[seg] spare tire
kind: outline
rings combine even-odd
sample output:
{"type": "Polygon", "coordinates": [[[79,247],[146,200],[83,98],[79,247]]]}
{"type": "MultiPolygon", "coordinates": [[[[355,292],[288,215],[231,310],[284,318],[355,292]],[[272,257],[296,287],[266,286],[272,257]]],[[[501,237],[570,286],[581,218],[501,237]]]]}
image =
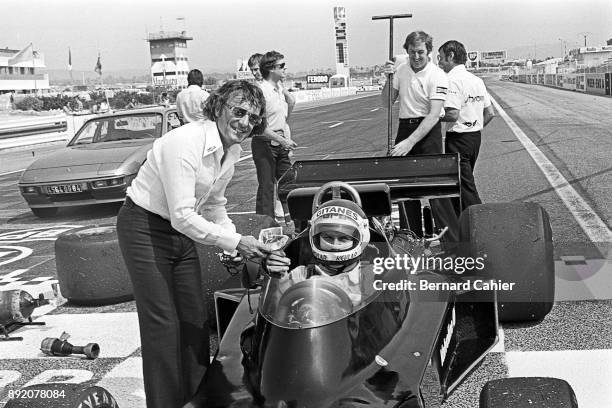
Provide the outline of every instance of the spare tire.
{"type": "Polygon", "coordinates": [[[119,247],[115,225],[109,224],[83,227],[72,230],[59,235],[55,243],[55,254],[58,279],[62,295],[73,303],[84,305],[103,305],[127,301],[133,299],[132,285],[119,247]]]}
{"type": "Polygon", "coordinates": [[[461,215],[460,220],[461,255],[475,258],[484,257],[484,268],[476,274],[486,278],[514,284],[511,290],[497,290],[499,320],[503,322],[516,321],[535,321],[543,319],[553,307],[555,282],[552,234],[548,213],[537,203],[493,203],[469,206],[461,215]]]}
{"type": "Polygon", "coordinates": [[[105,389],[101,387],[82,384],[64,383],[44,383],[42,384],[36,384],[13,391],[14,398],[8,400],[4,408],[79,408],[83,407],[98,408],[120,408],[113,396],[105,389]]]}
{"type": "MultiPolygon", "coordinates": [[[[209,324],[213,327],[216,323],[214,303],[214,292],[218,290],[230,287],[241,287],[240,276],[232,277],[224,266],[219,262],[218,253],[222,251],[218,247],[196,243],[196,247],[198,252],[202,275],[202,282],[204,294],[206,302],[209,324]]],[[[243,235],[251,235],[257,238],[261,229],[274,227],[280,226],[274,219],[265,215],[249,214],[231,215],[231,217],[237,232],[243,235]]],[[[257,269],[258,265],[254,262],[247,262],[248,269],[257,269]]]]}

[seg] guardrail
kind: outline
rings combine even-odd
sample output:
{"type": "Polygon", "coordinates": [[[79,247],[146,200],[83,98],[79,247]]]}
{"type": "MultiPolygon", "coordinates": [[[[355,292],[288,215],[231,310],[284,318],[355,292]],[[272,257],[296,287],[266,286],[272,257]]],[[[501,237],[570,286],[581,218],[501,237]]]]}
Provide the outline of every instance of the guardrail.
{"type": "Polygon", "coordinates": [[[20,137],[53,132],[65,132],[68,128],[67,120],[63,119],[64,120],[59,119],[52,122],[38,123],[13,126],[6,128],[0,128],[0,139],[5,139],[9,138],[20,137]]]}

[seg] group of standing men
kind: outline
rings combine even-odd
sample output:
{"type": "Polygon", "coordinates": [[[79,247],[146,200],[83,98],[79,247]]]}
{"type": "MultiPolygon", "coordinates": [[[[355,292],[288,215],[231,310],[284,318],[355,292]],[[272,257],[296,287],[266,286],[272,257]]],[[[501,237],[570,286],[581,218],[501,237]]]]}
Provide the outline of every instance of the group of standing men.
{"type": "MultiPolygon", "coordinates": [[[[394,156],[446,153],[458,153],[460,157],[461,185],[461,198],[430,200],[436,226],[449,228],[444,241],[451,243],[458,243],[458,219],[461,210],[481,202],[475,183],[473,173],[481,142],[481,130],[495,117],[489,95],[482,80],[466,70],[467,53],[462,43],[453,40],[445,42],[438,50],[438,66],[431,61],[433,46],[433,37],[422,31],[414,31],[407,36],[404,47],[408,55],[408,61],[398,64],[388,60],[383,67],[383,73],[394,74],[392,83],[387,82],[382,93],[383,106],[390,108],[388,94],[391,85],[391,103],[399,98],[399,125],[394,147],[390,153],[394,156]],[[448,122],[444,146],[441,122],[448,122]]],[[[410,229],[418,236],[422,236],[421,210],[419,201],[405,202],[406,214],[410,229]]]]}
{"type": "MultiPolygon", "coordinates": [[[[188,74],[189,86],[177,96],[177,109],[182,122],[192,122],[168,132],[154,142],[143,165],[127,191],[126,200],[117,217],[117,230],[119,245],[131,279],[138,311],[146,402],[148,408],[184,407],[199,408],[206,406],[202,380],[209,362],[209,340],[199,258],[195,243],[217,247],[238,258],[264,258],[269,272],[288,273],[290,261],[284,254],[248,235],[239,234],[227,214],[225,192],[240,156],[240,144],[253,135],[252,150],[258,176],[257,212],[274,216],[274,185],[290,165],[289,152],[297,146],[292,140],[287,122],[295,100],[282,86],[286,68],[283,55],[273,50],[248,62],[254,74],[262,73],[256,84],[242,80],[227,82],[209,96],[202,88],[202,73],[196,69],[188,74]]],[[[396,72],[392,61],[384,66],[387,73],[395,72],[392,95],[394,100],[400,97],[400,124],[393,155],[442,153],[442,137],[440,121],[457,121],[447,138],[447,150],[461,153],[462,199],[465,206],[481,202],[474,186],[472,172],[480,144],[480,130],[493,116],[488,95],[481,81],[471,77],[464,68],[465,50],[459,42],[447,42],[440,49],[440,65],[448,75],[430,61],[432,37],[421,31],[409,34],[405,44],[410,62],[398,66],[396,72]]],[[[440,200],[440,211],[434,208],[437,217],[457,218],[451,202],[440,200]]],[[[326,238],[336,246],[345,244],[332,234],[326,238]]],[[[361,236],[360,243],[367,242],[367,236],[361,236]]]]}

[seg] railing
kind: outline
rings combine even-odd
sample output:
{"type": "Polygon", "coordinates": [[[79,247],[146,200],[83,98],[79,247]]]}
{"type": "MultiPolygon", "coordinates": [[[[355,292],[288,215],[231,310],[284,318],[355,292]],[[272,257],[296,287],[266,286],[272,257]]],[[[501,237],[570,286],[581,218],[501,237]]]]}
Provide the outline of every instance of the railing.
{"type": "Polygon", "coordinates": [[[48,79],[48,75],[46,74],[0,74],[0,80],[44,80],[48,79]]]}
{"type": "Polygon", "coordinates": [[[149,33],[148,36],[147,40],[154,40],[171,39],[175,38],[189,40],[193,39],[193,38],[187,35],[186,31],[173,31],[165,32],[161,31],[163,32],[153,33],[149,33]]]}

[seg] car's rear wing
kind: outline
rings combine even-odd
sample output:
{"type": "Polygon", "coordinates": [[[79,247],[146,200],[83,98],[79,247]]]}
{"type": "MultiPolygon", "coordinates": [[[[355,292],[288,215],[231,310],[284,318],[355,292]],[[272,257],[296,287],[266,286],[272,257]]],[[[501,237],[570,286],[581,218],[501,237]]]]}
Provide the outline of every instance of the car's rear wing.
{"type": "MultiPolygon", "coordinates": [[[[438,154],[402,157],[376,157],[341,159],[296,161],[284,175],[279,183],[279,196],[284,200],[292,190],[300,188],[309,188],[308,194],[300,194],[300,199],[311,203],[317,188],[330,181],[343,181],[355,186],[359,192],[361,186],[384,183],[389,186],[391,202],[395,202],[425,198],[455,197],[460,195],[460,185],[459,158],[458,154],[438,154]]],[[[363,196],[364,208],[369,207],[367,198],[363,196]]]]}

